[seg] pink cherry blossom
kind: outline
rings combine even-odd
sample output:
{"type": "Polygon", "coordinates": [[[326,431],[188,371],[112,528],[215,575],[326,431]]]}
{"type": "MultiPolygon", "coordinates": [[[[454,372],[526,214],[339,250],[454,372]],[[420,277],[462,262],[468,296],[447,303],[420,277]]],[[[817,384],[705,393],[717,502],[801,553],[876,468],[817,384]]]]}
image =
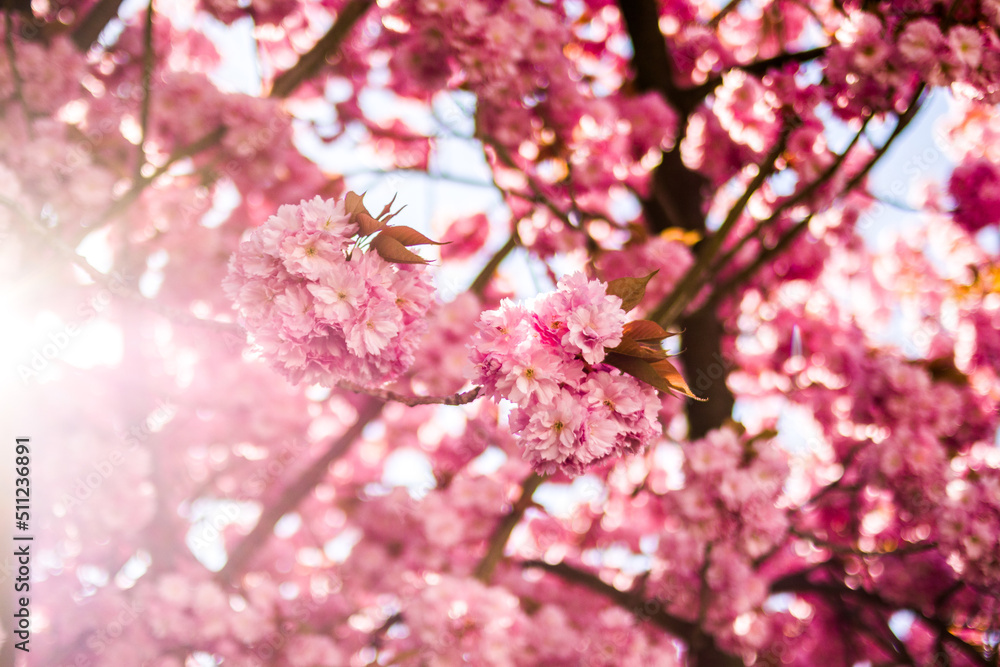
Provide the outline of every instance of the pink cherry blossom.
{"type": "Polygon", "coordinates": [[[975,232],[988,225],[1000,222],[1000,166],[987,159],[965,161],[955,169],[949,182],[949,191],[956,202],[954,214],[955,221],[970,232],[975,232]]]}
{"type": "Polygon", "coordinates": [[[317,197],[294,206],[284,206],[261,227],[253,230],[231,261],[224,288],[235,301],[250,332],[275,364],[290,380],[316,382],[329,386],[347,378],[365,384],[380,384],[402,373],[410,363],[426,324],[422,317],[431,303],[431,286],[420,270],[396,267],[371,252],[356,250],[348,260],[352,234],[358,231],[341,203],[317,197]]]}
{"type": "MultiPolygon", "coordinates": [[[[5,368],[0,393],[11,426],[5,463],[30,494],[4,528],[31,537],[30,620],[8,615],[0,633],[0,664],[16,664],[28,622],[31,664],[261,667],[498,665],[506,667],[703,667],[707,665],[996,665],[1000,575],[1000,267],[1000,0],[697,2],[686,0],[208,0],[146,3],[18,1],[0,10],[0,307],[5,368]],[[675,371],[635,363],[667,352],[702,402],[663,395],[633,375],[680,383],[675,371]],[[396,190],[409,207],[366,217],[353,187],[386,202],[396,190]],[[655,273],[637,306],[632,297],[618,279],[655,273]],[[421,231],[439,226],[448,245],[428,244],[421,231]],[[641,316],[678,335],[657,351],[658,330],[641,316]]],[[[15,555],[0,567],[7,586],[21,579],[15,555]]]]}
{"type": "Polygon", "coordinates": [[[560,471],[580,475],[590,465],[643,449],[655,438],[656,407],[652,388],[604,364],[605,347],[620,344],[625,317],[620,297],[607,295],[605,283],[587,280],[581,273],[562,278],[555,291],[540,295],[523,307],[505,299],[498,310],[485,312],[478,323],[479,333],[470,350],[475,381],[483,383],[484,391],[495,398],[507,398],[517,405],[510,417],[511,429],[519,435],[524,458],[542,473],[560,471]]]}

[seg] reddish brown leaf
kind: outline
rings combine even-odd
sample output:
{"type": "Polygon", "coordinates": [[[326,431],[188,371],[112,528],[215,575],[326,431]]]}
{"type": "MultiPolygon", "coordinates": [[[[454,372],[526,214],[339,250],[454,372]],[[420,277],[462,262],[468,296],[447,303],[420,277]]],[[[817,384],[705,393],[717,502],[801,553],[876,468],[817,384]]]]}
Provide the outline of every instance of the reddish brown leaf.
{"type": "Polygon", "coordinates": [[[399,193],[395,194],[390,202],[384,206],[378,217],[380,219],[384,216],[390,211],[393,204],[395,200],[399,193]]]}
{"type": "Polygon", "coordinates": [[[663,392],[670,393],[671,387],[657,372],[649,362],[634,357],[612,352],[605,357],[605,362],[649,385],[663,392]]]}
{"type": "Polygon", "coordinates": [[[605,357],[605,362],[663,392],[673,392],[680,393],[699,401],[706,401],[691,392],[686,382],[674,366],[667,360],[651,362],[617,353],[611,352],[605,357]]]}
{"type": "Polygon", "coordinates": [[[371,240],[371,245],[383,259],[390,262],[412,264],[427,264],[428,262],[415,253],[409,250],[396,240],[388,236],[385,236],[383,231],[371,240]]]}
{"type": "Polygon", "coordinates": [[[629,338],[624,337],[618,346],[608,349],[609,351],[649,361],[666,359],[667,353],[663,350],[650,345],[646,345],[629,338]]]}
{"type": "Polygon", "coordinates": [[[666,381],[673,390],[699,401],[704,401],[708,400],[699,397],[693,394],[682,375],[672,363],[665,359],[664,360],[653,362],[651,365],[657,374],[666,381]]]}
{"type": "Polygon", "coordinates": [[[378,220],[366,212],[362,212],[357,215],[355,220],[359,225],[359,232],[360,236],[367,236],[373,234],[386,226],[383,222],[378,220]]]}
{"type": "Polygon", "coordinates": [[[640,302],[643,297],[645,292],[645,288],[649,281],[659,271],[655,271],[642,278],[621,278],[610,281],[607,287],[607,294],[620,297],[622,301],[622,309],[627,312],[631,310],[640,302]]]}
{"type": "Polygon", "coordinates": [[[345,210],[351,217],[351,223],[357,222],[357,218],[358,214],[363,213],[370,215],[363,202],[364,193],[360,195],[351,191],[345,194],[345,210]]]}
{"type": "Polygon", "coordinates": [[[443,245],[443,243],[435,241],[427,237],[418,231],[407,226],[391,226],[384,229],[381,236],[389,236],[405,246],[421,245],[426,244],[443,245]]]}
{"type": "Polygon", "coordinates": [[[659,342],[676,334],[668,332],[658,324],[649,320],[636,320],[628,322],[624,325],[623,336],[638,341],[652,341],[659,342]]]}
{"type": "Polygon", "coordinates": [[[395,212],[385,216],[384,218],[381,218],[383,223],[387,223],[395,217],[405,209],[407,205],[403,205],[400,209],[395,212]]]}

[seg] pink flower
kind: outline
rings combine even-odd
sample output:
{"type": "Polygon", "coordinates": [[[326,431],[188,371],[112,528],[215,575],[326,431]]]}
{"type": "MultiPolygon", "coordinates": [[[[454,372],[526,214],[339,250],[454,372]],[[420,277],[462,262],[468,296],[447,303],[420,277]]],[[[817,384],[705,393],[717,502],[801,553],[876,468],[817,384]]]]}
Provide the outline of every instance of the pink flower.
{"type": "Polygon", "coordinates": [[[256,319],[264,316],[272,306],[276,296],[274,289],[266,280],[252,280],[239,287],[236,298],[242,303],[247,316],[256,319]]]}
{"type": "Polygon", "coordinates": [[[224,290],[234,300],[247,329],[269,359],[293,382],[306,381],[332,386],[343,380],[364,384],[381,383],[396,377],[410,365],[426,326],[424,315],[431,304],[432,289],[423,266],[397,266],[382,259],[377,253],[355,249],[348,260],[352,234],[357,233],[357,225],[351,225],[343,203],[317,197],[294,206],[283,206],[260,227],[253,230],[231,259],[224,290]]]}
{"type": "Polygon", "coordinates": [[[613,413],[625,415],[632,414],[640,410],[643,406],[642,399],[630,391],[630,385],[621,382],[621,378],[605,371],[598,371],[588,374],[586,381],[583,385],[583,389],[591,405],[602,405],[613,413]]]}
{"type": "Polygon", "coordinates": [[[472,256],[482,248],[488,237],[490,226],[489,219],[482,213],[474,215],[456,219],[448,228],[441,240],[448,244],[442,246],[440,252],[443,260],[454,259],[464,259],[472,256]]]}
{"type": "Polygon", "coordinates": [[[531,397],[543,404],[550,404],[559,390],[559,379],[560,359],[545,348],[537,347],[530,347],[517,355],[513,355],[503,367],[506,376],[498,384],[499,389],[507,391],[509,400],[519,403],[531,397]]]}
{"type": "Polygon", "coordinates": [[[982,60],[983,50],[983,41],[980,32],[975,28],[969,26],[961,25],[952,28],[948,33],[948,43],[956,59],[970,68],[975,68],[979,66],[982,60]]]}
{"type": "Polygon", "coordinates": [[[614,417],[610,411],[603,407],[601,408],[588,410],[584,424],[583,447],[575,453],[582,463],[590,463],[604,458],[612,454],[619,437],[621,429],[620,423],[614,417]]]}
{"type": "Polygon", "coordinates": [[[949,182],[949,192],[957,203],[953,213],[954,221],[972,234],[987,226],[1000,222],[1000,167],[986,158],[962,162],[954,171],[949,182]]]}
{"type": "Polygon", "coordinates": [[[278,312],[282,315],[283,328],[293,337],[303,337],[312,332],[315,322],[312,297],[307,289],[301,284],[292,284],[280,295],[274,299],[278,312]]]}
{"type": "Polygon", "coordinates": [[[343,205],[333,199],[325,199],[317,196],[310,200],[304,200],[298,207],[294,207],[298,218],[301,222],[304,229],[319,231],[338,239],[343,247],[358,231],[358,225],[350,223],[350,217],[344,209],[343,205]]]}
{"type": "Polygon", "coordinates": [[[901,54],[913,63],[922,64],[928,64],[937,57],[937,48],[943,44],[943,38],[937,24],[928,19],[920,19],[909,23],[897,42],[897,46],[901,54]]]}
{"type": "Polygon", "coordinates": [[[281,252],[284,266],[290,273],[303,276],[311,280],[317,280],[336,264],[343,261],[343,252],[337,239],[328,237],[321,232],[311,231],[298,231],[285,237],[282,242],[281,252]]]}
{"type": "Polygon", "coordinates": [[[583,414],[579,400],[569,391],[562,391],[554,399],[550,405],[535,405],[524,434],[530,438],[531,448],[527,453],[529,460],[558,463],[565,460],[579,439],[578,429],[582,426],[583,414]]]}
{"type": "Polygon", "coordinates": [[[287,235],[301,228],[301,222],[298,216],[298,207],[293,205],[281,205],[275,214],[269,217],[265,225],[255,230],[252,239],[261,245],[260,250],[268,256],[277,256],[281,251],[280,245],[287,235]]]}
{"type": "Polygon", "coordinates": [[[525,309],[509,300],[505,299],[501,301],[500,309],[484,312],[481,316],[477,326],[480,332],[480,338],[485,342],[489,342],[494,349],[498,347],[505,352],[511,350],[522,335],[521,329],[527,316],[525,309]]]}
{"type": "Polygon", "coordinates": [[[576,308],[568,316],[566,320],[567,333],[563,337],[563,343],[574,346],[580,350],[584,360],[591,364],[602,362],[605,356],[605,347],[614,347],[621,343],[625,314],[619,306],[608,307],[607,302],[594,305],[587,305],[576,308]]]}
{"type": "Polygon", "coordinates": [[[326,319],[342,323],[352,317],[367,294],[363,284],[359,284],[355,275],[343,266],[335,265],[326,272],[326,280],[322,283],[310,283],[307,288],[317,298],[319,310],[326,319]]]}
{"type": "Polygon", "coordinates": [[[891,52],[891,45],[877,32],[861,34],[854,44],[852,54],[855,66],[863,73],[875,73],[884,65],[891,52]]]}
{"type": "Polygon", "coordinates": [[[400,311],[392,304],[380,300],[371,304],[357,315],[348,332],[347,345],[350,351],[359,356],[365,353],[373,355],[377,354],[386,347],[399,330],[399,324],[401,317],[400,311]]]}
{"type": "Polygon", "coordinates": [[[652,388],[601,363],[605,356],[605,347],[618,345],[622,338],[625,314],[619,297],[607,295],[605,283],[587,280],[581,273],[561,279],[555,291],[538,296],[526,307],[504,300],[499,309],[483,313],[477,325],[479,331],[470,348],[473,380],[482,384],[484,393],[498,399],[505,398],[517,403],[509,418],[511,430],[517,434],[525,457],[535,469],[546,474],[560,470],[571,475],[581,474],[589,466],[609,458],[637,451],[656,438],[656,414],[660,404],[652,388]]]}

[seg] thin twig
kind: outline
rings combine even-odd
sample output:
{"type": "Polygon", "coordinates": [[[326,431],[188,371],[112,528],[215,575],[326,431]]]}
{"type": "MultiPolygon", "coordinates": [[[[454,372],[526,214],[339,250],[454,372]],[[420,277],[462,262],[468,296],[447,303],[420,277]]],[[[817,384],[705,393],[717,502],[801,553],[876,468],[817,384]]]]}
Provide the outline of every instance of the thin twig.
{"type": "Polygon", "coordinates": [[[340,10],[334,23],[325,35],[289,69],[283,72],[275,78],[270,94],[271,98],[287,98],[306,80],[315,76],[331,55],[337,51],[353,27],[364,15],[373,4],[374,0],[352,0],[340,10]]]}
{"type": "MultiPolygon", "coordinates": [[[[508,168],[517,170],[523,175],[533,195],[529,197],[515,193],[508,193],[534,203],[540,204],[546,208],[570,228],[579,231],[583,231],[581,226],[574,223],[570,218],[568,213],[562,210],[545,194],[532,177],[517,165],[510,153],[502,144],[488,137],[483,137],[483,143],[493,148],[497,156],[508,168]]],[[[506,192],[497,185],[496,187],[502,192],[506,192]]]]}
{"type": "Polygon", "coordinates": [[[102,227],[113,220],[135,202],[145,189],[165,173],[178,161],[194,156],[218,143],[225,135],[228,130],[225,126],[220,126],[190,144],[180,147],[170,154],[164,163],[148,176],[140,176],[128,191],[117,200],[111,203],[98,218],[96,222],[82,230],[81,238],[102,227]]]}
{"type": "Polygon", "coordinates": [[[888,139],[877,149],[872,157],[864,167],[849,180],[843,189],[843,193],[849,192],[859,183],[863,180],[878,161],[882,157],[910,123],[922,106],[920,99],[926,88],[926,83],[920,82],[905,110],[900,116],[895,128],[888,139]]]}
{"type": "MultiPolygon", "coordinates": [[[[712,293],[702,306],[698,309],[698,313],[714,307],[723,299],[752,277],[761,268],[786,249],[800,234],[806,230],[811,219],[817,213],[813,211],[783,234],[775,244],[758,255],[753,263],[714,289],[712,293]]],[[[894,130],[890,136],[875,152],[862,169],[849,179],[843,188],[842,193],[849,193],[863,180],[912,120],[920,107],[919,101],[925,85],[920,83],[906,110],[900,117],[894,130]]]]}
{"type": "MultiPolygon", "coordinates": [[[[772,593],[791,592],[810,592],[836,598],[856,598],[861,604],[895,611],[905,607],[890,602],[876,593],[862,588],[852,589],[840,582],[832,583],[815,583],[802,576],[788,575],[775,582],[770,589],[772,593]]],[[[931,628],[939,632],[941,637],[961,651],[976,664],[985,666],[989,665],[979,648],[961,639],[950,631],[950,624],[937,616],[931,616],[918,607],[907,608],[931,628]]]]}
{"type": "Polygon", "coordinates": [[[709,595],[710,587],[708,583],[708,574],[711,564],[711,555],[713,544],[712,542],[706,542],[703,552],[703,562],[699,572],[700,589],[699,596],[698,625],[701,628],[704,624],[707,616],[709,604],[709,595]]]}
{"type": "Polygon", "coordinates": [[[437,404],[455,406],[470,403],[479,397],[482,387],[477,386],[467,391],[446,396],[423,396],[407,395],[384,389],[366,387],[347,381],[340,381],[337,386],[346,391],[368,395],[383,401],[391,401],[401,403],[409,406],[437,404]]]}
{"type": "Polygon", "coordinates": [[[512,234],[505,244],[495,253],[476,277],[468,289],[478,296],[482,297],[488,284],[489,284],[499,266],[503,261],[514,249],[518,245],[519,240],[515,225],[512,234]]]}
{"type": "Polygon", "coordinates": [[[749,233],[741,238],[725,253],[715,262],[706,277],[706,281],[710,281],[715,276],[719,274],[742,249],[750,241],[761,236],[765,230],[776,222],[782,213],[809,197],[834,175],[863,136],[866,128],[871,119],[870,115],[864,121],[861,127],[844,151],[839,154],[818,177],[786,199],[782,201],[766,219],[762,221],[749,233]]]}
{"type": "Polygon", "coordinates": [[[782,252],[806,229],[816,212],[811,212],[784,233],[773,246],[765,249],[755,257],[754,261],[736,274],[714,289],[709,297],[697,312],[713,308],[723,299],[748,280],[775,257],[782,252]]]}
{"type": "Polygon", "coordinates": [[[524,481],[521,486],[521,493],[510,512],[505,515],[495,529],[490,538],[486,553],[475,568],[474,576],[484,583],[488,584],[496,567],[502,558],[506,545],[513,530],[520,521],[525,512],[532,502],[532,495],[544,479],[533,471],[524,481]]]}
{"type": "Polygon", "coordinates": [[[742,0],[731,0],[724,6],[709,20],[708,25],[712,27],[717,27],[721,20],[738,7],[738,6],[742,0]]]}
{"type": "Polygon", "coordinates": [[[567,582],[580,585],[611,600],[620,606],[630,611],[640,620],[648,620],[672,635],[681,639],[689,639],[696,628],[694,623],[673,616],[664,609],[665,605],[662,600],[642,598],[629,591],[622,591],[602,581],[596,574],[581,570],[563,562],[553,564],[539,560],[520,562],[522,568],[537,568],[557,576],[567,582]]]}
{"type": "Polygon", "coordinates": [[[781,53],[773,57],[730,66],[703,83],[691,88],[684,89],[682,92],[702,100],[723,83],[724,75],[730,72],[738,70],[760,77],[772,69],[778,68],[789,63],[804,63],[822,57],[828,51],[830,44],[802,51],[781,53]]]}

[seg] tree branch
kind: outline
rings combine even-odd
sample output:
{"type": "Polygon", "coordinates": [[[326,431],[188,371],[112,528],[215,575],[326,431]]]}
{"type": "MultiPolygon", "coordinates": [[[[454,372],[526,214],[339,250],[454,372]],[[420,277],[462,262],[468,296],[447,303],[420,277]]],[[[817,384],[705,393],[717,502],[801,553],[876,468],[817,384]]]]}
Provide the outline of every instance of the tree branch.
{"type": "Polygon", "coordinates": [[[364,15],[373,4],[373,0],[352,0],[342,8],[330,29],[307,53],[303,54],[293,67],[278,75],[274,80],[270,94],[271,98],[285,98],[291,95],[301,83],[315,76],[327,61],[328,57],[336,52],[353,27],[364,15]]]}
{"type": "Polygon", "coordinates": [[[6,52],[10,67],[13,86],[15,95],[20,103],[24,112],[27,129],[30,138],[34,138],[34,129],[32,123],[32,114],[23,95],[23,80],[17,65],[17,57],[14,42],[14,29],[12,16],[10,12],[5,12],[5,32],[4,39],[6,52]]]}
{"type": "Polygon", "coordinates": [[[701,100],[713,92],[723,81],[724,74],[736,70],[740,70],[758,77],[762,76],[772,69],[779,68],[789,63],[803,63],[822,57],[830,46],[826,45],[802,51],[781,53],[774,57],[749,62],[744,64],[738,64],[728,68],[699,85],[682,91],[686,94],[701,100]]]}
{"type": "Polygon", "coordinates": [[[476,277],[468,289],[478,296],[482,297],[488,284],[505,258],[510,254],[518,244],[519,240],[515,224],[514,229],[508,241],[495,253],[476,277]]]}
{"type": "Polygon", "coordinates": [[[532,501],[532,495],[544,479],[533,471],[524,481],[521,486],[521,493],[510,512],[504,516],[491,535],[486,553],[478,564],[473,575],[483,583],[488,584],[497,565],[501,559],[508,540],[513,530],[520,521],[532,501]]]}
{"type": "Polygon", "coordinates": [[[739,219],[750,199],[774,171],[776,161],[785,148],[791,128],[791,122],[786,122],[778,141],[759,166],[757,172],[741,196],[730,210],[719,229],[703,242],[696,261],[673,290],[647,317],[665,327],[669,327],[673,323],[696,294],[701,285],[702,274],[708,267],[720,249],[726,238],[739,219]]]}
{"type": "MultiPolygon", "coordinates": [[[[619,0],[618,5],[633,47],[634,55],[632,62],[635,73],[635,86],[639,91],[657,90],[686,118],[722,81],[724,72],[714,76],[702,84],[688,88],[679,87],[676,82],[676,70],[664,37],[659,28],[659,4],[653,0],[619,0]]],[[[829,45],[797,52],[786,52],[773,57],[733,66],[725,71],[739,69],[760,77],[770,70],[792,62],[802,63],[824,56],[829,45]]],[[[740,0],[733,0],[724,7],[709,21],[709,26],[715,27],[722,18],[738,6],[740,0]]]]}
{"type": "Polygon", "coordinates": [[[665,39],[659,27],[659,3],[654,0],[619,0],[617,3],[633,46],[632,66],[635,72],[635,87],[640,91],[659,91],[663,98],[679,111],[682,117],[680,123],[682,127],[686,125],[686,118],[706,96],[695,89],[682,89],[676,85],[676,70],[665,39]]]}
{"type": "Polygon", "coordinates": [[[123,0],[99,0],[82,20],[78,24],[71,34],[72,41],[79,50],[84,52],[88,51],[97,40],[109,22],[117,16],[123,0]]]}
{"type": "Polygon", "coordinates": [[[144,190],[157,179],[168,171],[176,162],[194,156],[218,143],[224,137],[228,130],[226,126],[220,126],[199,139],[188,145],[178,148],[168,156],[167,160],[149,176],[141,176],[133,183],[131,188],[121,197],[109,205],[94,224],[82,229],[79,240],[108,223],[122,213],[135,202],[144,190]]]}
{"type": "MultiPolygon", "coordinates": [[[[811,219],[815,214],[814,210],[783,234],[776,243],[759,254],[751,264],[716,288],[703,305],[699,308],[698,312],[707,312],[716,306],[723,299],[752,277],[762,267],[786,249],[800,234],[806,230],[811,219]]],[[[924,84],[920,84],[906,110],[900,117],[891,135],[875,152],[862,169],[849,179],[842,190],[842,194],[848,193],[860,183],[913,119],[920,107],[919,99],[924,89],[924,84]]],[[[769,219],[773,218],[784,209],[780,207],[769,219]]]]}
{"type": "Polygon", "coordinates": [[[659,28],[659,8],[657,2],[650,0],[620,0],[618,4],[625,26],[633,45],[633,51],[636,56],[632,61],[635,72],[635,87],[642,91],[654,90],[660,92],[669,102],[675,102],[672,98],[676,91],[673,64],[668,54],[664,37],[659,28]]]}
{"type": "Polygon", "coordinates": [[[540,560],[522,561],[521,566],[525,568],[539,568],[560,578],[569,583],[580,585],[612,601],[622,607],[629,610],[640,620],[648,620],[677,638],[687,640],[696,629],[694,623],[676,617],[665,611],[663,601],[641,597],[632,592],[619,590],[601,580],[596,574],[581,570],[563,562],[553,564],[540,560]]]}
{"type": "Polygon", "coordinates": [[[865,120],[860,128],[844,151],[837,156],[820,175],[797,192],[780,203],[767,219],[762,221],[749,233],[741,238],[725,253],[715,262],[707,277],[709,281],[726,267],[750,240],[760,237],[765,229],[774,223],[781,214],[810,196],[832,177],[844,162],[852,150],[864,135],[865,130],[871,119],[870,115],[865,120]]]}
{"type": "Polygon", "coordinates": [[[492,148],[501,162],[509,168],[516,170],[524,176],[532,194],[528,195],[507,190],[497,185],[495,176],[493,186],[506,195],[518,197],[526,201],[542,205],[558,218],[568,227],[577,231],[585,231],[581,225],[573,222],[568,213],[560,209],[539,186],[531,175],[517,165],[507,148],[490,137],[483,136],[482,140],[483,144],[492,148]]]}
{"type": "Polygon", "coordinates": [[[274,527],[283,516],[297,507],[327,475],[330,464],[345,454],[353,443],[361,434],[366,425],[380,415],[385,402],[373,400],[368,402],[359,409],[356,421],[341,436],[331,443],[325,452],[294,480],[288,484],[283,493],[277,500],[264,508],[258,522],[249,534],[234,548],[225,565],[216,575],[217,580],[225,584],[231,583],[243,570],[257,551],[269,538],[273,533],[274,527]]]}
{"type": "Polygon", "coordinates": [[[141,180],[142,168],[146,162],[145,146],[147,142],[151,101],[151,89],[152,73],[155,63],[155,54],[153,50],[153,0],[149,0],[144,23],[144,43],[142,77],[142,97],[140,113],[140,138],[138,146],[135,170],[135,181],[141,180]]]}
{"type": "Polygon", "coordinates": [[[712,27],[717,27],[720,22],[730,13],[736,9],[742,0],[731,0],[724,6],[710,19],[708,24],[712,27]]]}
{"type": "Polygon", "coordinates": [[[691,644],[693,637],[701,632],[695,623],[675,617],[666,611],[666,601],[655,598],[650,599],[644,597],[636,591],[621,591],[604,582],[594,574],[577,569],[565,563],[551,564],[540,560],[521,562],[522,567],[536,567],[553,574],[568,582],[583,586],[594,592],[607,598],[624,609],[631,611],[639,621],[648,621],[672,635],[689,644],[689,667],[742,667],[743,661],[739,658],[721,650],[710,635],[701,634],[701,646],[695,651],[691,644]]]}
{"type": "MultiPolygon", "coordinates": [[[[679,109],[681,114],[678,124],[678,139],[673,148],[665,153],[654,172],[650,196],[642,201],[644,218],[650,230],[655,233],[673,227],[696,232],[703,238],[706,234],[705,203],[709,193],[709,181],[704,175],[686,166],[681,154],[680,145],[687,128],[687,116],[696,106],[693,99],[682,99],[670,77],[663,78],[662,63],[671,64],[666,42],[658,28],[658,2],[648,0],[636,10],[631,0],[619,2],[625,17],[634,16],[635,20],[625,21],[633,46],[632,68],[637,72],[637,87],[658,90],[665,100],[679,109]],[[630,12],[642,12],[636,16],[630,12]]],[[[681,323],[685,330],[682,336],[682,358],[686,368],[705,368],[719,362],[723,329],[717,317],[710,314],[700,319],[688,319],[681,323]]],[[[727,386],[724,373],[709,386],[708,402],[688,401],[686,407],[690,436],[695,437],[721,425],[730,414],[734,400],[727,386]]]]}
{"type": "Polygon", "coordinates": [[[771,593],[792,592],[808,592],[843,599],[855,599],[865,606],[872,606],[893,611],[905,608],[914,613],[917,617],[939,633],[940,637],[961,651],[976,664],[988,667],[989,663],[980,650],[951,633],[949,624],[936,616],[930,616],[920,609],[899,606],[891,603],[876,593],[861,588],[851,589],[839,582],[833,583],[815,583],[798,573],[778,580],[771,587],[771,593]]]}
{"type": "Polygon", "coordinates": [[[807,216],[798,222],[785,232],[773,246],[765,249],[757,255],[752,263],[741,270],[735,275],[728,279],[720,286],[716,287],[699,311],[714,309],[724,298],[736,290],[739,286],[743,285],[764,266],[785,250],[798,236],[808,228],[808,224],[814,216],[814,212],[810,212],[807,216]]]}

